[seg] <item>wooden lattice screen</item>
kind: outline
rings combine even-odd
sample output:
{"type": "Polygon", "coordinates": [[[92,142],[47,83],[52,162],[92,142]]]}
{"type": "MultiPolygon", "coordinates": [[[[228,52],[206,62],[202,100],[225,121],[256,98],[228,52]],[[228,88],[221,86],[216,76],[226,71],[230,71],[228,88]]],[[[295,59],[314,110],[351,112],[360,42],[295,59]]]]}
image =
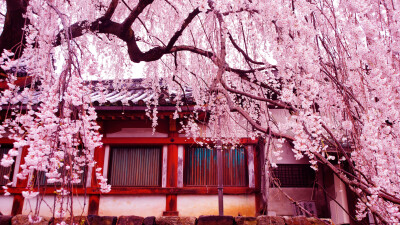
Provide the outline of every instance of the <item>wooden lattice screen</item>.
{"type": "MultiPolygon", "coordinates": [[[[203,148],[197,147],[199,148],[187,148],[185,156],[185,184],[188,186],[217,186],[217,151],[212,149],[203,148]]],[[[245,149],[243,148],[237,148],[239,149],[223,150],[223,182],[224,186],[247,186],[247,167],[245,149]]]]}
{"type": "Polygon", "coordinates": [[[272,174],[273,174],[273,178],[278,180],[277,181],[281,187],[312,187],[314,183],[315,179],[315,171],[307,164],[278,164],[278,167],[273,169],[272,174]]]}
{"type": "Polygon", "coordinates": [[[160,186],[161,176],[161,147],[150,147],[146,146],[144,147],[115,147],[111,149],[110,158],[109,181],[112,186],[160,186]]]}
{"type": "MultiPolygon", "coordinates": [[[[0,165],[0,185],[4,185],[8,182],[10,182],[6,179],[4,179],[4,175],[6,175],[12,178],[12,174],[11,173],[14,166],[14,163],[12,166],[8,167],[4,167],[0,165]]],[[[1,145],[0,150],[0,160],[2,159],[3,155],[8,153],[8,152],[11,148],[11,146],[5,145],[1,145]]]]}

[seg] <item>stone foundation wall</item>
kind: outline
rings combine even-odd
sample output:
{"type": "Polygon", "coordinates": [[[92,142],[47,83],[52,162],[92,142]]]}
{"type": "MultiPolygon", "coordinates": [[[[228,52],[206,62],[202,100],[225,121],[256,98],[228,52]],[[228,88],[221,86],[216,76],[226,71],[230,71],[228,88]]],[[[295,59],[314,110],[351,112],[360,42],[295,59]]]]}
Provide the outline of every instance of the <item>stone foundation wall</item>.
{"type": "MultiPolygon", "coordinates": [[[[90,216],[77,217],[79,216],[73,218],[73,223],[77,225],[319,225],[334,224],[329,220],[322,220],[314,218],[298,217],[287,217],[269,216],[247,217],[217,216],[186,217],[150,217],[128,216],[113,217],[111,216],[100,216],[88,215],[90,216]]],[[[24,215],[18,215],[16,216],[0,216],[0,225],[25,225],[30,224],[28,216],[24,215]]],[[[40,222],[34,224],[42,225],[70,224],[70,219],[68,218],[62,220],[43,217],[40,222]]]]}

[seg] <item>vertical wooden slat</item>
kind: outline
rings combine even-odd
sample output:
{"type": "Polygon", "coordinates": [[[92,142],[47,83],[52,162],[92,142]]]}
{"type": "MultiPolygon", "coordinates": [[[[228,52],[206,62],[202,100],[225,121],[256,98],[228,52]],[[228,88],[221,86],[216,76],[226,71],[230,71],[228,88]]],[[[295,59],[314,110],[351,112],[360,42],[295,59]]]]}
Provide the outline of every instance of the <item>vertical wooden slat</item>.
{"type": "Polygon", "coordinates": [[[160,186],[160,165],[161,148],[157,147],[121,147],[119,148],[113,148],[112,153],[112,159],[110,181],[111,185],[118,186],[160,186]]]}
{"type": "MultiPolygon", "coordinates": [[[[186,185],[191,186],[213,186],[217,185],[217,172],[216,151],[211,149],[203,148],[188,148],[186,152],[185,181],[186,185]]],[[[245,151],[242,147],[238,149],[224,150],[223,155],[224,178],[223,178],[225,186],[246,186],[247,172],[247,166],[246,162],[245,151]]]]}
{"type": "Polygon", "coordinates": [[[162,187],[166,187],[167,179],[167,166],[168,150],[168,146],[166,145],[164,145],[162,151],[162,187]]]}
{"type": "MultiPolygon", "coordinates": [[[[15,163],[13,163],[13,165],[9,167],[4,167],[0,165],[0,185],[5,185],[8,181],[9,183],[8,179],[4,179],[4,175],[6,175],[10,177],[11,180],[13,176],[12,177],[12,173],[11,175],[12,169],[14,167],[15,163]]],[[[0,149],[0,160],[2,159],[3,155],[8,153],[12,146],[2,145],[0,149]]]]}
{"type": "Polygon", "coordinates": [[[183,164],[184,150],[184,146],[180,145],[178,147],[178,165],[177,183],[177,187],[183,187],[183,164]]]}

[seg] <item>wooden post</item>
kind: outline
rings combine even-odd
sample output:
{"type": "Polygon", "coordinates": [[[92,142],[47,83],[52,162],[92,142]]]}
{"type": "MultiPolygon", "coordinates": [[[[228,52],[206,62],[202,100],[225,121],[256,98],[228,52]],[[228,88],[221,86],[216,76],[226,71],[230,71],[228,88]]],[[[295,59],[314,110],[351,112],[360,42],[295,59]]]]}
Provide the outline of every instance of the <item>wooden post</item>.
{"type": "MultiPolygon", "coordinates": [[[[96,168],[100,168],[104,169],[105,148],[104,146],[103,146],[100,147],[95,149],[94,155],[94,159],[97,163],[95,167],[93,169],[91,175],[91,187],[97,187],[96,170],[96,168]]],[[[99,209],[99,207],[100,195],[96,194],[91,194],[93,195],[89,195],[88,211],[88,215],[98,215],[99,209]]],[[[103,172],[102,170],[101,173],[103,172]]]]}
{"type": "Polygon", "coordinates": [[[96,195],[98,194],[94,195],[89,195],[88,213],[88,215],[98,215],[99,209],[99,207],[100,195],[96,195]]]}
{"type": "Polygon", "coordinates": [[[24,197],[20,194],[15,194],[14,197],[11,213],[12,216],[14,216],[18,214],[22,214],[23,207],[24,203],[24,197]]]}
{"type": "MultiPolygon", "coordinates": [[[[171,143],[168,147],[167,162],[167,180],[166,187],[177,187],[178,167],[178,146],[177,144],[173,144],[174,142],[174,138],[177,137],[176,121],[174,119],[170,118],[169,123],[169,136],[171,143]]],[[[177,216],[180,214],[177,210],[177,195],[175,194],[167,194],[166,197],[166,211],[163,212],[163,216],[177,216]]]]}

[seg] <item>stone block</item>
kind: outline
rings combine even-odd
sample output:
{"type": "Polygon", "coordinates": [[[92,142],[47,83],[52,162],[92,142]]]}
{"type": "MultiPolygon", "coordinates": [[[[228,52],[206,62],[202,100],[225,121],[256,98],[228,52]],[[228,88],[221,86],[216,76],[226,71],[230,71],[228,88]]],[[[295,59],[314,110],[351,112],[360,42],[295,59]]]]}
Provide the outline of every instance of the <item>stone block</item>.
{"type": "Polygon", "coordinates": [[[262,215],[264,216],[258,216],[257,219],[258,225],[285,225],[285,222],[283,218],[278,216],[268,216],[262,215]]]}
{"type": "Polygon", "coordinates": [[[235,217],[235,221],[237,225],[257,225],[257,218],[255,217],[246,217],[238,216],[240,217],[235,217]]]}
{"type": "MultiPolygon", "coordinates": [[[[55,225],[60,223],[64,221],[67,224],[71,224],[70,217],[66,217],[68,218],[51,218],[49,222],[49,225],[55,225]]],[[[73,224],[83,225],[87,225],[87,220],[86,216],[76,216],[74,217],[73,218],[73,224]]]]}
{"type": "Polygon", "coordinates": [[[322,221],[316,218],[311,217],[306,219],[313,225],[326,225],[327,223],[330,224],[334,224],[329,220],[324,220],[322,221]]]}
{"type": "Polygon", "coordinates": [[[299,217],[295,217],[285,218],[286,225],[312,225],[306,217],[298,216],[299,217]]]}
{"type": "Polygon", "coordinates": [[[142,225],[143,223],[144,218],[143,217],[135,216],[121,216],[118,218],[117,225],[142,225]]]}
{"type": "Polygon", "coordinates": [[[89,219],[87,220],[90,225],[116,225],[117,223],[117,217],[107,216],[101,216],[93,215],[89,215],[87,218],[89,219]]]}
{"type": "Polygon", "coordinates": [[[12,216],[8,216],[0,215],[0,225],[11,225],[12,216]]]}
{"type": "MultiPolygon", "coordinates": [[[[14,216],[11,221],[11,224],[14,225],[25,225],[30,224],[28,215],[23,215],[19,214],[19,215],[14,216]]],[[[37,225],[48,225],[50,220],[50,218],[46,217],[41,217],[41,218],[40,222],[34,224],[37,225]]]]}
{"type": "Polygon", "coordinates": [[[156,223],[156,218],[153,216],[148,217],[144,218],[143,223],[143,225],[155,225],[156,223]]]}
{"type": "Polygon", "coordinates": [[[198,219],[197,225],[233,225],[235,222],[233,217],[231,216],[200,216],[198,219]]]}
{"type": "Polygon", "coordinates": [[[196,223],[196,218],[194,217],[183,217],[173,216],[169,216],[167,217],[158,217],[156,220],[156,224],[159,225],[195,225],[196,223]]]}

